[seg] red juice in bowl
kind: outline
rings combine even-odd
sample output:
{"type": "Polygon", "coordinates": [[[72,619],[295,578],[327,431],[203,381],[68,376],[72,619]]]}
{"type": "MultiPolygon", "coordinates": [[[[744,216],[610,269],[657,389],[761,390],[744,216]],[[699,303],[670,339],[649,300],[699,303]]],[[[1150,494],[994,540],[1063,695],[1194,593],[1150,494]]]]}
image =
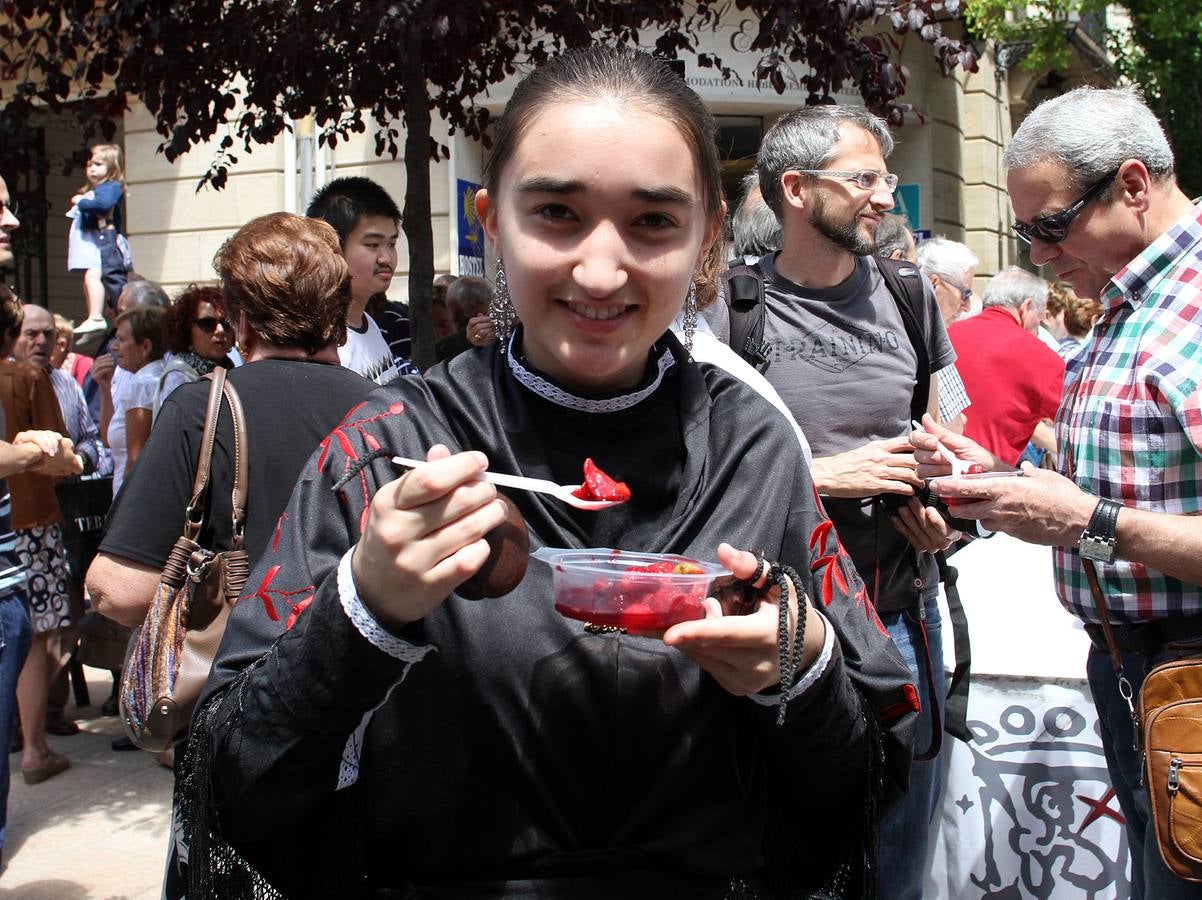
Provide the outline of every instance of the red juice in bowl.
{"type": "Polygon", "coordinates": [[[598,625],[622,627],[632,632],[659,632],[679,622],[703,618],[703,602],[715,577],[729,573],[723,566],[676,555],[639,553],[602,548],[590,550],[566,550],[543,548],[531,555],[552,565],[555,609],[566,617],[598,625]]]}

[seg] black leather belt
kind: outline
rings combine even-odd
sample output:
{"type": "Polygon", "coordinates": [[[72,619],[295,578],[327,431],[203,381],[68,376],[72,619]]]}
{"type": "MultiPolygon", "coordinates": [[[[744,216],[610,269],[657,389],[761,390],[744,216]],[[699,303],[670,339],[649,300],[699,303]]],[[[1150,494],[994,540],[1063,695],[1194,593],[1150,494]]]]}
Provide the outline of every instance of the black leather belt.
{"type": "MultiPolygon", "coordinates": [[[[1156,653],[1168,643],[1193,639],[1202,639],[1202,615],[1186,617],[1169,618],[1134,624],[1111,624],[1112,631],[1116,645],[1120,650],[1138,652],[1148,655],[1156,653]]],[[[1101,624],[1084,622],[1084,627],[1094,645],[1104,652],[1108,650],[1105,635],[1101,624]]]]}

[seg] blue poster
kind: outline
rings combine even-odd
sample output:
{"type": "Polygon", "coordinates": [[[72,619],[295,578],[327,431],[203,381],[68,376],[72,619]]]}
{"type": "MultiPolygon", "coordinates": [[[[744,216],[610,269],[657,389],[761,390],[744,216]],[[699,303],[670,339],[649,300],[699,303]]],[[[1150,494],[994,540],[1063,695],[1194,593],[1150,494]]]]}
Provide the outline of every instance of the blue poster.
{"type": "Polygon", "coordinates": [[[921,228],[920,185],[916,184],[900,184],[894,193],[894,201],[895,205],[892,212],[907,218],[912,231],[917,231],[921,228]]]}
{"type": "Polygon", "coordinates": [[[457,185],[458,250],[458,274],[463,275],[471,275],[484,278],[484,235],[481,223],[476,214],[475,207],[475,196],[481,185],[458,178],[457,185]]]}

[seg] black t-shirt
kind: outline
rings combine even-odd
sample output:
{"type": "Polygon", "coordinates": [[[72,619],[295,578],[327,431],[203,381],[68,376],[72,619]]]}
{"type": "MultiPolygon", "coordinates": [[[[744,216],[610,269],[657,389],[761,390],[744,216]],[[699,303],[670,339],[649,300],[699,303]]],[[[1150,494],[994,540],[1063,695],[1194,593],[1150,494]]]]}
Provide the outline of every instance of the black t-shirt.
{"type": "MultiPolygon", "coordinates": [[[[247,521],[245,546],[253,562],[271,539],[303,464],[352,407],[362,402],[376,385],[344,367],[300,360],[259,360],[229,372],[228,379],[238,392],[244,410],[249,460],[247,521]]],[[[114,502],[101,551],[160,568],[183,529],[184,513],[191,495],[211,382],[204,379],[180,386],[164,403],[145,446],[114,502]]],[[[206,517],[200,543],[205,547],[228,548],[231,535],[232,427],[228,405],[223,404],[213,456],[206,517]]]]}

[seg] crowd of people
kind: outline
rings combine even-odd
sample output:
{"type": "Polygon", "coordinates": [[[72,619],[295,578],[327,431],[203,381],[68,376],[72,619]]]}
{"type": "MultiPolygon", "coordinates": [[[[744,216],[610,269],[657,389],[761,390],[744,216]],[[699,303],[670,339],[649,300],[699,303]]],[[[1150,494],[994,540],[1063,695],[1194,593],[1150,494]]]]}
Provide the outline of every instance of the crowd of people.
{"type": "MultiPolygon", "coordinates": [[[[422,374],[412,366],[408,308],[386,297],[396,271],[399,209],[381,185],[357,176],[323,186],[303,217],[279,212],[248,221],[217,252],[214,284],[191,284],[173,299],[105,247],[121,248],[121,158],[108,144],[94,147],[71,236],[111,259],[81,267],[89,311],[77,346],[69,323],[0,289],[0,393],[6,425],[0,458],[0,740],[22,747],[21,774],[33,786],[70,766],[44,737],[78,728],[64,713],[65,675],[85,612],[129,628],[143,622],[190,504],[213,370],[227,369],[248,425],[245,547],[253,565],[185,742],[178,746],[166,896],[581,897],[921,897],[943,773],[946,679],[938,596],[948,554],[971,538],[966,522],[1055,547],[1059,596],[1092,636],[1088,673],[1131,849],[1135,898],[1199,897],[1160,860],[1131,734],[1083,567],[1095,565],[1131,681],[1202,633],[1199,377],[1202,372],[1202,216],[1176,185],[1164,130],[1133,90],[1080,89],[1039,106],[1013,136],[1003,158],[1019,236],[1056,284],[1016,267],[986,277],[969,246],[940,236],[918,243],[893,208],[892,133],[865,109],[815,105],[782,116],[770,129],[728,217],[708,110],[670,67],[647,55],[599,47],[555,57],[521,81],[498,124],[475,208],[497,258],[494,279],[440,276],[432,312],[439,363],[422,374]],[[734,578],[705,603],[705,616],[650,635],[584,624],[553,613],[550,569],[532,562],[505,597],[481,601],[461,587],[491,562],[490,534],[519,515],[533,547],[614,547],[720,561],[734,578]],[[497,493],[484,470],[573,484],[586,457],[630,486],[630,501],[596,513],[540,493],[497,493]],[[73,486],[112,478],[112,509],[89,545],[71,531],[73,486]],[[958,480],[949,459],[1023,477],[958,480]],[[426,462],[398,470],[394,455],[426,462]]],[[[217,426],[201,544],[230,547],[236,432],[227,418],[217,426]]],[[[14,215],[0,181],[0,267],[10,260],[14,215]]]]}

